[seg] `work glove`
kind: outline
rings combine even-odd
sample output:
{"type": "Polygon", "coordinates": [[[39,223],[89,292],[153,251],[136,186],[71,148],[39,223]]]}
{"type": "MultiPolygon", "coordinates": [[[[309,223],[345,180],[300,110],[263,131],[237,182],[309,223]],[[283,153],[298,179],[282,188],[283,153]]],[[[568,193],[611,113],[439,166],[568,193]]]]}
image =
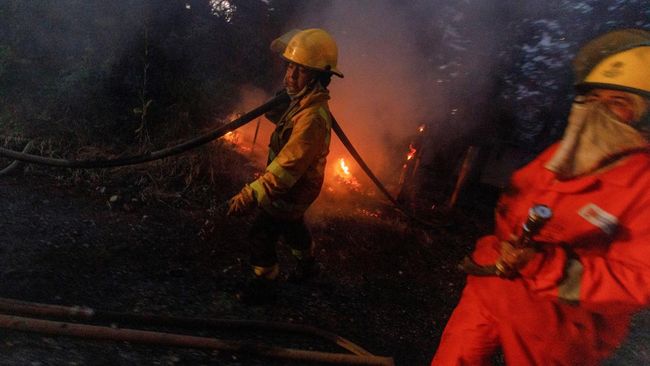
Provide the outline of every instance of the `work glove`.
{"type": "Polygon", "coordinates": [[[231,198],[228,202],[228,207],[227,216],[242,216],[250,212],[254,208],[256,207],[256,201],[253,189],[249,185],[245,185],[240,192],[231,198]]]}
{"type": "Polygon", "coordinates": [[[531,246],[520,248],[515,247],[510,241],[501,241],[500,257],[495,264],[497,273],[500,277],[510,278],[515,277],[520,269],[521,269],[535,256],[536,252],[535,248],[531,246]]]}

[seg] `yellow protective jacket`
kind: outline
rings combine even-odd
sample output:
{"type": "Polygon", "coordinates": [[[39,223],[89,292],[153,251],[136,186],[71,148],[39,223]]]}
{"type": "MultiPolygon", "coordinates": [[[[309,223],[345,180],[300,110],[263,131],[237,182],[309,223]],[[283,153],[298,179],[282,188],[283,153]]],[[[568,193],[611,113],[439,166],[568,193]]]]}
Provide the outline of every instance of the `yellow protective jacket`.
{"type": "Polygon", "coordinates": [[[317,84],[311,90],[307,90],[303,96],[293,99],[285,112],[278,118],[270,114],[266,116],[277,125],[271,137],[267,166],[264,174],[250,184],[259,207],[275,217],[292,219],[301,217],[313,201],[317,198],[323,182],[326,160],[329,150],[332,123],[328,105],[329,95],[328,90],[317,84]]]}

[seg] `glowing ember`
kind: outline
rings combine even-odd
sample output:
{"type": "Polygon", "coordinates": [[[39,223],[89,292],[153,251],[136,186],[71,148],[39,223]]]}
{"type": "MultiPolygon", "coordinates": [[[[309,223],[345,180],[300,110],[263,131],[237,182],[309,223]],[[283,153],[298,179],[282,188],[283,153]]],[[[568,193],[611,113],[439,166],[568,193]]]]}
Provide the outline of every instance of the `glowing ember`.
{"type": "Polygon", "coordinates": [[[244,135],[237,131],[230,131],[223,135],[219,140],[225,141],[229,147],[242,152],[250,152],[252,148],[248,146],[245,140],[244,135]]]}
{"type": "Polygon", "coordinates": [[[358,209],[356,211],[365,216],[379,218],[381,213],[379,210],[358,209]]]}
{"type": "Polygon", "coordinates": [[[426,128],[426,125],[424,124],[422,124],[418,129],[419,132],[424,132],[426,128]]]}
{"type": "Polygon", "coordinates": [[[360,184],[352,174],[349,167],[344,158],[340,158],[335,166],[335,177],[336,181],[348,187],[348,189],[357,190],[360,188],[360,184]]]}
{"type": "Polygon", "coordinates": [[[417,149],[414,148],[412,144],[410,144],[409,147],[409,153],[407,155],[407,161],[412,159],[415,155],[417,153],[417,149]]]}
{"type": "Polygon", "coordinates": [[[345,161],[342,157],[340,160],[339,158],[339,163],[341,170],[343,173],[343,174],[347,176],[350,175],[349,168],[345,162],[345,161]]]}
{"type": "Polygon", "coordinates": [[[239,138],[239,134],[235,131],[230,131],[223,136],[222,139],[236,145],[238,142],[239,138]]]}

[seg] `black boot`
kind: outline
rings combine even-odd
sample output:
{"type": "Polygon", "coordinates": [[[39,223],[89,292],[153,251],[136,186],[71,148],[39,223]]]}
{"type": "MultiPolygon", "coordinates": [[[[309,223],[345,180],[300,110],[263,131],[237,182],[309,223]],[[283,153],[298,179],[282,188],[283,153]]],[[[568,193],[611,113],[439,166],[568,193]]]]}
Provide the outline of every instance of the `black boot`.
{"type": "Polygon", "coordinates": [[[243,303],[249,305],[262,305],[276,302],[278,289],[276,281],[262,278],[254,278],[247,283],[241,291],[236,294],[237,299],[243,303]]]}
{"type": "Polygon", "coordinates": [[[301,283],[309,281],[314,279],[318,277],[322,270],[321,264],[316,261],[314,257],[310,257],[298,261],[293,271],[291,271],[287,279],[288,282],[297,283],[301,283]]]}

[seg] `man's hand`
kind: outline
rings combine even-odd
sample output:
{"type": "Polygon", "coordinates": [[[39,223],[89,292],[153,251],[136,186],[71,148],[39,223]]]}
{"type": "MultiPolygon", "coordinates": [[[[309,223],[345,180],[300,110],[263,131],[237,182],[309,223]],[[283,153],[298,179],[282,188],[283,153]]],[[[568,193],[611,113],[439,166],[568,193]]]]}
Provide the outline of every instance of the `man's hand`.
{"type": "Polygon", "coordinates": [[[256,205],[256,201],[253,190],[249,185],[245,185],[241,191],[236,195],[231,198],[228,202],[228,207],[227,216],[242,216],[250,212],[256,205]]]}
{"type": "Polygon", "coordinates": [[[501,241],[501,255],[495,265],[497,270],[497,274],[501,277],[511,278],[516,276],[517,272],[527,264],[534,256],[536,252],[533,247],[517,248],[509,241],[501,241]]]}

